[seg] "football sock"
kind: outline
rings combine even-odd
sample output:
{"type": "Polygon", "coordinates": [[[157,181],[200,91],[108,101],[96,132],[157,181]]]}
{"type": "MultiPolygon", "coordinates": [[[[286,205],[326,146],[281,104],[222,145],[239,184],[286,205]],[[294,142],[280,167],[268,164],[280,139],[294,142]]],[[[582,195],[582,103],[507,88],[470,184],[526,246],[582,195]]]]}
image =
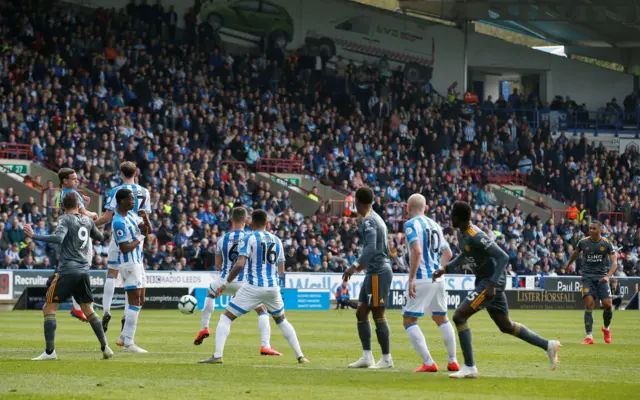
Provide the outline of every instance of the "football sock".
{"type": "Polygon", "coordinates": [[[371,328],[368,320],[364,321],[358,321],[357,325],[359,337],[361,341],[362,347],[364,351],[371,351],[371,328]]]}
{"type": "Polygon", "coordinates": [[[108,276],[106,280],[104,285],[103,302],[103,309],[104,313],[110,313],[113,298],[115,289],[115,278],[108,276]]]}
{"type": "Polygon", "coordinates": [[[297,358],[304,357],[300,347],[296,332],[293,326],[286,319],[282,319],[277,325],[282,331],[291,348],[293,349],[295,353],[297,358]]]}
{"type": "Polygon", "coordinates": [[[216,328],[216,346],[214,354],[214,358],[222,358],[226,341],[226,340],[230,332],[232,320],[223,313],[220,317],[219,322],[216,328]]]}
{"type": "Polygon", "coordinates": [[[207,296],[205,300],[204,307],[203,306],[202,314],[201,329],[204,329],[209,327],[210,320],[211,316],[214,311],[215,307],[215,299],[209,296],[207,296]]]}
{"type": "Polygon", "coordinates": [[[140,307],[131,305],[129,305],[125,312],[125,321],[124,328],[122,332],[122,336],[124,337],[124,345],[128,346],[134,343],[134,339],[140,310],[140,307]]]}
{"type": "Polygon", "coordinates": [[[514,323],[512,335],[517,337],[528,343],[541,348],[546,351],[548,347],[548,340],[542,338],[535,333],[530,330],[525,326],[518,323],[514,323]]]}
{"type": "Polygon", "coordinates": [[[55,349],[55,333],[57,326],[56,318],[56,314],[45,314],[44,317],[44,326],[45,346],[46,352],[48,355],[52,354],[55,349]]]}
{"type": "Polygon", "coordinates": [[[465,365],[469,367],[475,366],[473,354],[472,343],[472,334],[467,322],[460,325],[456,325],[457,330],[461,348],[463,353],[464,361],[465,365]]]}
{"type": "Polygon", "coordinates": [[[417,324],[411,324],[405,327],[411,343],[414,349],[422,359],[427,366],[431,366],[433,364],[433,360],[428,349],[425,338],[421,330],[417,324]]]}
{"type": "Polygon", "coordinates": [[[80,306],[79,305],[76,301],[74,297],[71,297],[73,305],[73,309],[77,310],[81,310],[80,306]]]}
{"type": "Polygon", "coordinates": [[[102,325],[101,321],[98,315],[95,312],[87,317],[93,330],[101,345],[101,352],[105,349],[107,344],[104,331],[102,325]]]}
{"type": "Polygon", "coordinates": [[[592,335],[592,331],[593,321],[592,311],[585,311],[584,314],[584,319],[585,329],[587,336],[591,336],[592,335]]]}
{"type": "Polygon", "coordinates": [[[261,337],[261,347],[271,348],[270,342],[271,330],[270,322],[268,313],[264,312],[258,315],[258,326],[260,331],[261,337]]]}
{"type": "Polygon", "coordinates": [[[380,319],[375,319],[376,331],[377,338],[380,345],[383,356],[390,354],[390,332],[389,327],[387,323],[386,318],[382,318],[380,319]]]}
{"type": "Polygon", "coordinates": [[[613,314],[612,310],[604,310],[603,313],[604,327],[607,331],[608,330],[612,319],[613,314]]]}
{"type": "Polygon", "coordinates": [[[439,325],[444,343],[447,350],[449,363],[457,361],[456,352],[456,336],[452,324],[448,320],[443,323],[439,325]]]}

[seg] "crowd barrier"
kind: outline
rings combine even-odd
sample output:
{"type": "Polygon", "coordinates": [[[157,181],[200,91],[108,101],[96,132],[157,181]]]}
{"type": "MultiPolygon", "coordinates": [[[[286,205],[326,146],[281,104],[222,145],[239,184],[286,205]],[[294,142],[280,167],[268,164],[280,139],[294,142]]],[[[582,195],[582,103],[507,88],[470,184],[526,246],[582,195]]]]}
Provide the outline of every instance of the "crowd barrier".
{"type": "MultiPolygon", "coordinates": [[[[335,291],[342,283],[342,273],[287,273],[282,277],[283,287],[283,297],[288,299],[289,304],[297,304],[294,309],[323,309],[328,302],[335,299],[335,291]]],[[[147,271],[145,286],[158,296],[177,297],[170,289],[181,289],[180,293],[195,293],[201,306],[206,295],[206,290],[218,272],[181,272],[147,271]]],[[[541,292],[542,288],[547,293],[576,293],[580,295],[582,287],[580,276],[545,277],[529,276],[514,276],[507,280],[506,291],[521,292],[541,292]]],[[[26,289],[33,290],[28,294],[31,296],[34,288],[45,288],[48,279],[54,271],[50,270],[1,270],[0,275],[0,300],[9,300],[18,299],[26,289]]],[[[443,279],[446,287],[450,294],[458,294],[472,290],[475,285],[475,277],[471,275],[445,275],[443,279]]],[[[618,278],[620,293],[624,301],[630,300],[640,287],[640,277],[618,278]]],[[[96,297],[96,303],[101,304],[102,289],[105,283],[106,271],[89,271],[91,285],[96,297]]],[[[408,274],[394,274],[390,288],[393,293],[404,293],[408,284],[408,274]]],[[[348,283],[349,291],[351,299],[357,299],[364,280],[365,274],[355,274],[348,283]]],[[[121,281],[116,283],[117,290],[114,299],[115,307],[123,306],[124,300],[121,281]]],[[[220,297],[218,306],[223,307],[226,300],[220,297]]],[[[514,301],[524,301],[524,297],[516,297],[514,301]]],[[[166,303],[178,300],[166,299],[166,303]]],[[[452,300],[451,304],[457,303],[452,300]]]]}

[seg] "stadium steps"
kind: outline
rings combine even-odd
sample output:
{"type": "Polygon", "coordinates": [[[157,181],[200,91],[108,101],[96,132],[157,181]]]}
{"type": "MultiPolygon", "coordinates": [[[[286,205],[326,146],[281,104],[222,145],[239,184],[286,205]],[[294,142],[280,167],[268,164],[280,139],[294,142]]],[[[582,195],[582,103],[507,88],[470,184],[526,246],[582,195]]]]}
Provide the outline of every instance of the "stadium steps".
{"type": "Polygon", "coordinates": [[[504,202],[507,208],[512,209],[518,204],[522,212],[525,215],[535,212],[544,224],[552,217],[552,213],[550,209],[542,208],[537,206],[534,200],[541,196],[546,204],[553,209],[558,209],[565,210],[567,206],[549,197],[538,193],[524,186],[491,184],[493,191],[496,196],[498,203],[504,202]]]}

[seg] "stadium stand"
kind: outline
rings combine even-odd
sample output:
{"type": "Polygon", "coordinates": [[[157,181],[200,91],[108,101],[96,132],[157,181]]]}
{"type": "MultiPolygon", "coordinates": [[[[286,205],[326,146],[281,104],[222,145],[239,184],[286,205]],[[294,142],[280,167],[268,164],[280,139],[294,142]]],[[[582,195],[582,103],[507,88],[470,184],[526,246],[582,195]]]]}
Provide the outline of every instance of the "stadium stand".
{"type": "MultiPolygon", "coordinates": [[[[604,220],[609,237],[620,249],[618,275],[640,275],[640,240],[639,157],[634,148],[620,154],[593,147],[583,138],[555,134],[546,123],[538,124],[526,110],[545,107],[570,110],[579,122],[581,109],[568,97],[546,106],[533,97],[514,104],[502,98],[477,107],[453,96],[446,99],[425,86],[407,84],[402,75],[385,73],[372,66],[347,64],[337,72],[315,69],[315,58],[301,52],[294,56],[233,54],[210,42],[196,42],[191,31],[188,43],[150,36],[151,24],[134,9],[81,12],[56,5],[46,15],[29,6],[37,2],[0,3],[2,59],[0,66],[0,150],[5,158],[16,155],[11,146],[29,145],[31,159],[52,169],[74,167],[85,186],[103,195],[119,183],[119,162],[134,161],[141,171],[140,184],[151,190],[154,234],[158,241],[145,249],[145,262],[148,269],[175,270],[212,270],[216,239],[229,228],[229,211],[236,205],[267,210],[271,226],[287,247],[287,271],[343,271],[358,256],[357,222],[349,204],[354,188],[366,183],[378,194],[374,208],[389,224],[394,271],[407,271],[403,238],[398,232],[406,215],[403,204],[415,191],[426,196],[431,217],[447,227],[450,206],[457,198],[472,202],[476,210],[475,222],[509,252],[511,275],[574,275],[581,265],[563,268],[578,240],[585,235],[591,218],[604,220]],[[507,183],[519,183],[567,204],[568,210],[552,210],[544,201],[532,200],[550,219],[499,203],[494,192],[507,183]],[[271,184],[259,175],[292,171],[345,196],[339,200],[322,198],[317,192],[291,184],[271,184]],[[302,193],[317,204],[317,211],[303,216],[291,200],[302,193]]],[[[39,208],[33,201],[23,202],[11,187],[0,189],[0,268],[49,268],[56,263],[54,248],[26,239],[20,227],[25,223],[36,223],[36,233],[48,233],[55,227],[56,207],[39,208]]],[[[94,269],[106,269],[106,243],[95,243],[94,269]]],[[[454,247],[458,239],[447,229],[446,235],[454,247]]],[[[51,197],[54,187],[43,191],[51,197]]]]}

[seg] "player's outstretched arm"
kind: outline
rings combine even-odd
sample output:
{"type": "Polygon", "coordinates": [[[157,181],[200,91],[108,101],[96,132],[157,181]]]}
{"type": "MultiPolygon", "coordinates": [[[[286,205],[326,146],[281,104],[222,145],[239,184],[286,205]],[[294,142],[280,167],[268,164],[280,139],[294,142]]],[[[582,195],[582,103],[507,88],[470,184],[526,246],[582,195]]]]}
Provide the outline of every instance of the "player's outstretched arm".
{"type": "Polygon", "coordinates": [[[29,225],[25,225],[24,230],[26,235],[30,237],[34,240],[49,243],[58,244],[62,243],[68,231],[68,228],[66,224],[65,219],[61,218],[53,234],[49,235],[35,235],[32,229],[29,225]]]}
{"type": "Polygon", "coordinates": [[[103,215],[94,221],[95,225],[97,226],[101,226],[111,222],[115,213],[111,210],[107,210],[103,215]]]}

